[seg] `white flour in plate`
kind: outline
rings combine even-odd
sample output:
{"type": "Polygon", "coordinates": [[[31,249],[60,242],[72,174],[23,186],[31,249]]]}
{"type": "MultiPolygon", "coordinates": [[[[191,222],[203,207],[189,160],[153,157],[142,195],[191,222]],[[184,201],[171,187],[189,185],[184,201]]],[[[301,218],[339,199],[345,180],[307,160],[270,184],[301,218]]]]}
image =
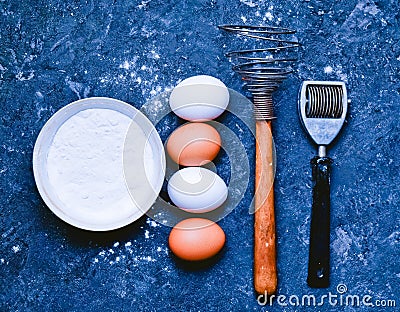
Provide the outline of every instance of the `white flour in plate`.
{"type": "MultiPolygon", "coordinates": [[[[135,139],[142,143],[146,138],[142,130],[127,116],[119,112],[109,109],[85,109],[68,119],[58,130],[49,149],[47,160],[48,177],[54,191],[64,206],[64,211],[71,217],[92,224],[110,224],[130,216],[139,210],[131,198],[125,182],[124,173],[123,155],[125,138],[130,126],[135,128],[135,139]]],[[[152,149],[146,146],[144,157],[152,158],[152,149]]]]}

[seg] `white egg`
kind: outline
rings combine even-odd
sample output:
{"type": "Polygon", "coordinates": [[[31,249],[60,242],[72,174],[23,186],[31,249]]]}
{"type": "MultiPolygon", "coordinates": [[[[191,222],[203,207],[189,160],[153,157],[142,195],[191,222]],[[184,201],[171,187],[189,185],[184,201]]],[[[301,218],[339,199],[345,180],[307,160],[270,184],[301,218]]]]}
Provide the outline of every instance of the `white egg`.
{"type": "Polygon", "coordinates": [[[187,167],[176,172],[170,179],[168,183],[168,193],[170,198],[175,205],[183,210],[193,213],[202,213],[211,211],[222,205],[226,199],[229,192],[225,183],[217,174],[210,170],[200,167],[187,167]]]}
{"type": "Polygon", "coordinates": [[[206,75],[200,75],[185,79],[174,88],[170,96],[169,102],[171,109],[175,114],[184,119],[197,122],[211,120],[216,118],[224,112],[228,105],[229,101],[229,93],[228,89],[222,81],[214,77],[206,75]]]}

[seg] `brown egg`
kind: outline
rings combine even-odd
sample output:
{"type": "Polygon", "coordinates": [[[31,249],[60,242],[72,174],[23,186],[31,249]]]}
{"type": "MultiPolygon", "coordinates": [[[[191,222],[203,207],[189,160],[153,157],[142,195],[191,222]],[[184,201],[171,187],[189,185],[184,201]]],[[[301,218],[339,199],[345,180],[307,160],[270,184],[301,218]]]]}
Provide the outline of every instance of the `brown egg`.
{"type": "Polygon", "coordinates": [[[217,254],[222,248],[225,242],[225,233],[219,225],[210,220],[202,218],[189,218],[178,223],[172,230],[169,237],[169,247],[176,256],[187,261],[198,261],[207,259],[217,254]]]}
{"type": "Polygon", "coordinates": [[[221,138],[217,130],[209,124],[203,123],[188,123],[176,129],[170,136],[167,143],[167,150],[169,155],[175,162],[184,166],[199,166],[207,163],[213,160],[219,152],[221,144],[221,138]]]}

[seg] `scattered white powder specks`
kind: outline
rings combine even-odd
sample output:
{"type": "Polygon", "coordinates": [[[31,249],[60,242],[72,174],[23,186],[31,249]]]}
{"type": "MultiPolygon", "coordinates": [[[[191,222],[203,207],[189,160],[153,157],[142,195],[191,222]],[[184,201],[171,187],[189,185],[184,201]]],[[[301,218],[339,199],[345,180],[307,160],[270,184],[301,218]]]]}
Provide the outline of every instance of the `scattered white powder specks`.
{"type": "Polygon", "coordinates": [[[120,246],[119,245],[119,242],[115,242],[113,246],[116,247],[120,246]]]}
{"type": "Polygon", "coordinates": [[[340,79],[341,80],[345,82],[347,82],[348,81],[347,76],[347,74],[342,72],[342,66],[340,65],[338,65],[335,70],[336,74],[340,79]]]}
{"type": "Polygon", "coordinates": [[[142,3],[138,5],[137,8],[142,9],[146,7],[151,0],[144,0],[141,2],[142,3]]]}
{"type": "Polygon", "coordinates": [[[243,23],[246,23],[247,22],[247,18],[245,16],[241,16],[241,21],[242,19],[243,23]]]}
{"type": "Polygon", "coordinates": [[[150,256],[145,257],[141,258],[144,260],[147,260],[149,262],[155,262],[156,260],[150,256]]]}
{"type": "Polygon", "coordinates": [[[20,249],[21,251],[20,246],[16,245],[18,246],[13,246],[12,249],[14,253],[16,253],[20,251],[20,249]]]}
{"type": "Polygon", "coordinates": [[[160,226],[157,222],[148,218],[146,222],[148,224],[152,227],[156,227],[160,226]]]}
{"type": "Polygon", "coordinates": [[[347,261],[347,256],[353,242],[350,236],[347,231],[340,227],[335,230],[337,237],[333,242],[332,245],[333,249],[336,253],[336,254],[344,259],[343,261],[347,261]]]}
{"type": "Polygon", "coordinates": [[[255,6],[259,5],[251,0],[240,0],[240,2],[250,7],[257,7],[255,6]]]}
{"type": "Polygon", "coordinates": [[[160,59],[160,56],[156,51],[152,50],[151,53],[152,57],[155,59],[160,59]]]}
{"type": "Polygon", "coordinates": [[[127,61],[125,61],[118,67],[121,68],[128,70],[130,67],[130,63],[127,61]]]}
{"type": "MultiPolygon", "coordinates": [[[[121,265],[129,264],[135,267],[139,267],[143,263],[152,263],[157,262],[158,258],[164,257],[169,255],[168,247],[164,246],[158,246],[154,248],[154,251],[147,255],[145,253],[142,246],[138,245],[136,240],[132,240],[134,241],[129,241],[124,244],[125,248],[111,249],[102,250],[93,258],[92,263],[95,264],[121,265]]],[[[145,230],[145,237],[148,238],[151,236],[149,231],[145,230]]]]}
{"type": "Polygon", "coordinates": [[[348,78],[346,73],[343,73],[343,69],[341,65],[337,65],[333,67],[328,65],[329,66],[324,67],[324,73],[328,75],[335,75],[341,80],[345,82],[347,82],[347,78],[348,78]]]}
{"type": "Polygon", "coordinates": [[[32,70],[32,73],[31,71],[27,77],[23,72],[18,72],[15,76],[16,79],[20,81],[24,81],[31,80],[33,77],[34,79],[34,73],[32,70]]]}
{"type": "Polygon", "coordinates": [[[5,263],[5,259],[1,258],[0,261],[1,264],[4,264],[5,263]]]}
{"type": "Polygon", "coordinates": [[[120,64],[118,68],[128,70],[135,67],[136,64],[139,58],[137,55],[130,60],[125,60],[120,64]]]}
{"type": "Polygon", "coordinates": [[[333,68],[330,66],[326,66],[324,69],[324,73],[327,74],[331,74],[333,72],[333,68]]]}
{"type": "Polygon", "coordinates": [[[338,75],[340,79],[341,80],[345,82],[349,81],[348,80],[347,74],[343,73],[338,73],[338,75]]]}
{"type": "Polygon", "coordinates": [[[274,17],[271,12],[267,12],[265,15],[266,18],[270,21],[271,21],[275,18],[274,17]]]}

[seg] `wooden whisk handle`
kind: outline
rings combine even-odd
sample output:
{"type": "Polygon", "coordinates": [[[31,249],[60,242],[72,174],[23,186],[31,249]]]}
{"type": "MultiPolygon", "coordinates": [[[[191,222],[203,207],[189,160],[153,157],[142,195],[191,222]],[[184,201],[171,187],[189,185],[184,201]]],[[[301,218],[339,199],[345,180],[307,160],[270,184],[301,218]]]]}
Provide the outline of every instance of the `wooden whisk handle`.
{"type": "Polygon", "coordinates": [[[256,166],[255,189],[255,212],[254,235],[254,286],[257,293],[270,295],[276,292],[277,285],[276,248],[274,202],[273,182],[274,178],[273,153],[273,144],[271,128],[271,121],[256,121],[256,166]]]}

